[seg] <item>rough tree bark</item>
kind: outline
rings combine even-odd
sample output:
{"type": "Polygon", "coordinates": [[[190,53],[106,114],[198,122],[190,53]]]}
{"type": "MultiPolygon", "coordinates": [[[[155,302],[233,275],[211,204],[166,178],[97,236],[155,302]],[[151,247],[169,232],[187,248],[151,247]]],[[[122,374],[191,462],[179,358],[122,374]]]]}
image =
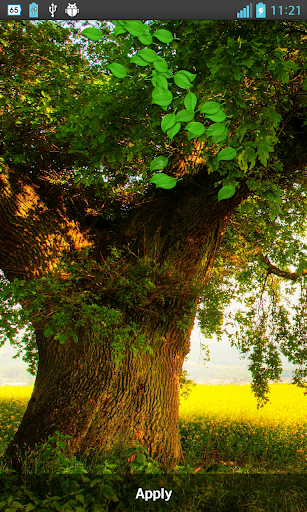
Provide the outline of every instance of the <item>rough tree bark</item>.
{"type": "MultiPolygon", "coordinates": [[[[57,431],[71,435],[71,449],[80,454],[94,453],[98,454],[119,443],[129,446],[138,440],[167,468],[182,459],[178,425],[179,397],[179,382],[184,358],[189,352],[189,340],[194,321],[200,288],[214,260],[229,218],[236,207],[249,193],[243,184],[232,199],[217,202],[216,176],[208,175],[205,167],[200,166],[198,173],[189,179],[178,183],[174,190],[150,190],[142,203],[127,214],[121,225],[117,225],[106,240],[74,221],[60,203],[51,208],[46,206],[38,186],[8,170],[1,175],[0,206],[0,265],[9,281],[16,276],[28,279],[47,274],[65,252],[72,260],[83,247],[92,247],[96,259],[106,251],[105,246],[111,242],[120,247],[127,238],[134,241],[133,250],[139,260],[149,256],[160,262],[170,262],[184,277],[183,291],[161,306],[161,315],[153,314],[150,308],[127,308],[124,312],[127,322],[134,320],[150,342],[153,354],[147,353],[139,359],[129,346],[121,366],[113,360],[109,339],[101,344],[91,343],[91,333],[85,329],[77,342],[70,340],[62,345],[52,337],[46,338],[43,333],[44,325],[35,325],[39,359],[38,371],[32,396],[18,431],[6,451],[6,458],[16,466],[19,452],[24,456],[25,445],[31,450],[57,431]],[[185,314],[187,319],[184,326],[178,327],[177,321],[182,319],[185,314]]],[[[172,283],[171,269],[168,282],[172,283]]]]}

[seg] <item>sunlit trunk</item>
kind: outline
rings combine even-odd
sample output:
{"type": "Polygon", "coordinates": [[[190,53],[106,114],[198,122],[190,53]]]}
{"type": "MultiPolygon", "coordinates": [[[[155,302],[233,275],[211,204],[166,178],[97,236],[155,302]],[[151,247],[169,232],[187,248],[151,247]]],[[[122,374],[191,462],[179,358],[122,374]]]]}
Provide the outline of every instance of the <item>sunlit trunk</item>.
{"type": "MultiPolygon", "coordinates": [[[[85,263],[93,269],[84,274],[84,279],[77,279],[78,298],[94,290],[96,297],[115,274],[105,273],[104,259],[108,254],[107,245],[124,248],[123,264],[115,268],[119,279],[110,290],[110,296],[102,293],[101,300],[122,312],[124,326],[134,322],[151,350],[138,356],[133,349],[133,338],[126,341],[125,356],[121,362],[116,362],[112,349],[112,337],[95,337],[95,323],[84,322],[84,329],[79,329],[78,342],[69,337],[63,345],[52,336],[44,337],[44,319],[37,326],[34,319],[39,357],[38,371],[33,393],[24,417],[14,438],[6,450],[6,457],[18,468],[18,452],[23,458],[27,449],[33,450],[57,431],[71,436],[70,445],[73,452],[82,455],[100,455],[118,444],[128,447],[140,442],[164,467],[170,467],[183,460],[178,429],[179,397],[179,381],[185,356],[189,353],[189,340],[202,287],[214,260],[232,211],[248,193],[243,188],[230,200],[218,202],[214,179],[203,169],[188,183],[179,182],[174,190],[151,190],[147,195],[147,200],[132,210],[122,222],[107,234],[99,232],[90,233],[58,210],[46,210],[39,196],[29,184],[10,187],[9,181],[3,186],[0,210],[2,222],[0,229],[10,240],[10,249],[0,248],[0,263],[8,279],[12,280],[17,274],[31,282],[42,276],[49,278],[63,255],[72,261],[81,256],[85,247],[92,248],[85,263]],[[120,284],[122,278],[146,292],[144,305],[141,298],[131,305],[126,297],[126,285],[120,284]],[[158,272],[164,267],[162,278],[158,272]],[[121,285],[123,291],[117,295],[121,285]]],[[[50,319],[59,306],[56,298],[46,293],[46,306],[43,316],[50,319]]],[[[31,307],[31,296],[22,300],[24,308],[31,307]]],[[[58,273],[59,283],[69,275],[58,273]]],[[[73,295],[68,295],[66,301],[72,301],[73,295]]],[[[44,287],[39,292],[44,299],[44,287]]]]}

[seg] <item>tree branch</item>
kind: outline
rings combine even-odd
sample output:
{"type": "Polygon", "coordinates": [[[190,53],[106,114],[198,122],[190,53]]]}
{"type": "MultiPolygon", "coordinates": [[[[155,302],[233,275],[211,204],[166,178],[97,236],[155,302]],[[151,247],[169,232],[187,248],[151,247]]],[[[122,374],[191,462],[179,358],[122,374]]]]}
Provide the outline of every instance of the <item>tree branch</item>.
{"type": "MultiPolygon", "coordinates": [[[[267,269],[268,275],[273,274],[283,278],[295,281],[302,275],[296,272],[291,272],[284,270],[279,269],[279,268],[271,263],[267,256],[266,257],[263,253],[259,252],[258,255],[261,261],[266,264],[268,268],[267,269]]],[[[307,270],[306,270],[301,273],[306,274],[307,274],[307,270]]]]}

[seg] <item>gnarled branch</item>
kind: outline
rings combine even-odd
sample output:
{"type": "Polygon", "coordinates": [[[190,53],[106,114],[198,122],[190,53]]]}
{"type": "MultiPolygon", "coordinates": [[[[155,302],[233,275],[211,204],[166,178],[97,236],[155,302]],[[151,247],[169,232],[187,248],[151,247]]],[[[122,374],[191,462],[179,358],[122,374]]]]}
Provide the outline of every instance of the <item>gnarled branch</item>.
{"type": "MultiPolygon", "coordinates": [[[[268,275],[273,274],[290,280],[295,281],[299,278],[301,274],[296,272],[291,272],[284,270],[282,270],[276,266],[271,263],[268,257],[263,254],[263,253],[259,252],[258,255],[261,261],[266,264],[268,268],[267,269],[268,275]]],[[[307,270],[306,270],[301,273],[303,274],[307,274],[307,270]]]]}

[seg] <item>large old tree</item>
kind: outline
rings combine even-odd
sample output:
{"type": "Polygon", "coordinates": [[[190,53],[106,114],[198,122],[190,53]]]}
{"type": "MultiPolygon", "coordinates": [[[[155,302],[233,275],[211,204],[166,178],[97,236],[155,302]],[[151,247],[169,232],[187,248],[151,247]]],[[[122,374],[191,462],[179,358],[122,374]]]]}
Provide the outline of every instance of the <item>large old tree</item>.
{"type": "MultiPolygon", "coordinates": [[[[303,248],[299,244],[287,255],[285,250],[273,250],[278,222],[284,227],[288,217],[288,232],[304,228],[307,154],[305,121],[306,103],[307,30],[304,22],[186,21],[146,22],[151,31],[162,28],[177,36],[173,43],[154,46],[156,53],[165,59],[173,73],[181,69],[197,74],[192,87],[200,105],[211,100],[222,104],[229,133],[225,141],[204,135],[189,140],[183,128],[172,140],[159,127],[165,113],[182,110],[185,91],[172,83],[173,104],[165,111],[151,102],[152,84],[149,79],[153,66],[138,67],[126,58],[145,46],[129,32],[115,37],[111,24],[99,23],[104,38],[96,43],[88,41],[72,23],[67,29],[56,23],[2,22],[0,26],[2,87],[0,136],[1,152],[0,196],[0,266],[2,270],[2,333],[20,346],[33,371],[37,370],[34,390],[19,428],[5,455],[16,463],[17,454],[42,443],[57,430],[71,436],[71,447],[77,454],[98,454],[121,442],[127,446],[140,442],[168,468],[182,458],[178,428],[179,381],[197,309],[204,330],[217,328],[205,317],[219,308],[219,277],[233,264],[238,268],[261,253],[260,263],[273,272],[292,263],[304,272],[303,248]],[[179,180],[173,189],[162,189],[148,183],[155,171],[150,171],[150,161],[160,155],[170,158],[164,173],[179,180]],[[130,75],[121,80],[111,75],[106,67],[115,60],[128,68],[130,75]],[[217,162],[217,153],[226,146],[237,149],[236,159],[217,162]],[[224,185],[235,186],[237,192],[230,198],[218,201],[218,192],[224,185]],[[14,337],[19,327],[29,324],[22,343],[14,337]]],[[[202,114],[195,111],[195,122],[207,122],[202,114]]]]}

